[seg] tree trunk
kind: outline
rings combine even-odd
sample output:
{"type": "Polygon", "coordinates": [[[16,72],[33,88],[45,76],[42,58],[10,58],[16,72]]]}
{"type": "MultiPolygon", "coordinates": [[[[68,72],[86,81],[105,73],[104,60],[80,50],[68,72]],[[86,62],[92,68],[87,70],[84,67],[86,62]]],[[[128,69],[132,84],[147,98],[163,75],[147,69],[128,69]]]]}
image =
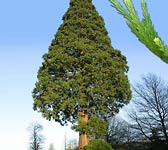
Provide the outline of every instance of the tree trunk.
{"type": "MultiPolygon", "coordinates": [[[[79,131],[79,146],[78,150],[82,150],[80,149],[87,145],[89,144],[89,137],[87,133],[80,133],[79,131]]],[[[88,121],[88,114],[86,110],[83,110],[82,112],[81,110],[79,116],[80,114],[79,118],[80,116],[80,121],[86,123],[87,125],[88,121]]]]}

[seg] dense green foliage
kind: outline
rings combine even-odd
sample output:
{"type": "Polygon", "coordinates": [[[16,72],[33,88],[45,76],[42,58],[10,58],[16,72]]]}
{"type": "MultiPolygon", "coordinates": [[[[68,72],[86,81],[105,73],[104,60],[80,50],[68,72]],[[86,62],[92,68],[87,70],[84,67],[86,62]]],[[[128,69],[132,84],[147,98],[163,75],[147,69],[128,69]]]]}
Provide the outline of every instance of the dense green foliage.
{"type": "Polygon", "coordinates": [[[100,139],[104,137],[107,132],[107,125],[106,120],[105,122],[102,118],[96,117],[98,116],[93,114],[87,123],[79,121],[78,124],[79,125],[76,125],[72,126],[72,129],[76,131],[80,131],[82,133],[86,133],[91,136],[89,137],[92,139],[100,139]]]}
{"type": "Polygon", "coordinates": [[[161,58],[164,62],[168,63],[168,46],[164,44],[163,40],[160,38],[158,34],[155,30],[151,20],[148,12],[147,7],[145,0],[142,0],[141,3],[143,13],[143,17],[141,21],[136,11],[132,2],[132,0],[123,0],[126,7],[126,9],[116,0],[110,0],[110,3],[111,2],[113,7],[117,9],[117,11],[127,19],[127,24],[131,30],[138,38],[142,43],[146,45],[146,47],[150,50],[156,55],[161,58]]]}
{"type": "Polygon", "coordinates": [[[112,147],[110,146],[111,145],[106,142],[101,140],[91,140],[90,144],[84,147],[83,150],[112,150],[112,147]]]}
{"type": "Polygon", "coordinates": [[[42,113],[43,117],[49,120],[53,119],[63,125],[68,122],[75,123],[78,121],[79,111],[88,110],[89,118],[94,114],[102,117],[112,115],[118,112],[120,108],[129,102],[131,95],[130,86],[126,75],[128,68],[126,59],[119,51],[112,48],[111,43],[102,18],[101,18],[93,5],[91,0],[70,0],[70,7],[63,17],[63,23],[59,28],[49,48],[48,53],[43,56],[44,61],[38,72],[38,80],[33,91],[34,105],[34,109],[42,113]]]}
{"type": "Polygon", "coordinates": [[[104,137],[107,132],[107,123],[103,120],[95,115],[93,115],[89,121],[88,123],[89,127],[89,135],[92,137],[90,138],[96,139],[100,139],[104,137]]]}

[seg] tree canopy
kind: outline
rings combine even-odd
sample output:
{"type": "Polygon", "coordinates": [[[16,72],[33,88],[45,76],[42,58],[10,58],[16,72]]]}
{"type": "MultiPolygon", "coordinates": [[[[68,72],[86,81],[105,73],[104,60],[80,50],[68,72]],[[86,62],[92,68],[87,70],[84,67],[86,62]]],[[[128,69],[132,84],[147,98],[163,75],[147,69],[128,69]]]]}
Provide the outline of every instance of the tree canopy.
{"type": "Polygon", "coordinates": [[[130,85],[126,74],[128,69],[126,58],[122,55],[120,51],[115,49],[111,46],[111,42],[105,27],[103,19],[99,15],[91,1],[93,0],[71,0],[69,8],[63,17],[63,22],[56,33],[47,53],[43,57],[44,61],[38,72],[38,80],[33,91],[34,105],[34,109],[42,113],[43,117],[49,120],[53,119],[63,125],[65,125],[68,121],[75,124],[79,118],[79,111],[87,110],[89,118],[94,114],[102,117],[103,116],[112,115],[118,112],[121,107],[128,103],[131,97],[130,85]]]}
{"type": "Polygon", "coordinates": [[[156,55],[163,61],[166,63],[168,63],[168,46],[164,44],[163,40],[159,37],[158,33],[156,32],[149,14],[147,8],[147,6],[145,0],[143,0],[141,1],[141,5],[143,13],[143,16],[142,21],[139,17],[137,11],[136,11],[132,2],[132,0],[123,0],[124,3],[126,7],[125,9],[117,0],[110,0],[110,3],[111,1],[113,7],[125,18],[127,19],[127,24],[133,33],[136,35],[140,42],[141,42],[151,51],[156,55]]]}

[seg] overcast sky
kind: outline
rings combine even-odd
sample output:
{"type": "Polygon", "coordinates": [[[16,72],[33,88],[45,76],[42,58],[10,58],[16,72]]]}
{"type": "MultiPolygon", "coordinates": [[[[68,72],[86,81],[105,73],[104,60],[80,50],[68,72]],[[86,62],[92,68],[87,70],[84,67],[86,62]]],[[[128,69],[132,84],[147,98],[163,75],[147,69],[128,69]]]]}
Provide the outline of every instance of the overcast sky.
{"type": "MultiPolygon", "coordinates": [[[[55,149],[58,150],[63,150],[63,146],[65,134],[70,138],[77,137],[77,133],[75,134],[67,127],[63,127],[56,123],[47,121],[41,117],[41,114],[33,111],[32,108],[33,101],[31,93],[37,80],[37,72],[42,62],[42,55],[48,51],[48,48],[58,28],[62,22],[61,18],[64,14],[69,6],[69,0],[20,0],[7,0],[1,1],[0,8],[0,86],[0,102],[1,106],[0,111],[0,150],[27,150],[28,146],[28,135],[27,128],[31,122],[37,122],[44,126],[43,134],[46,138],[46,142],[45,146],[47,150],[50,143],[54,143],[55,149]]],[[[93,0],[94,3],[100,15],[103,17],[112,42],[113,47],[120,50],[127,58],[129,68],[128,76],[131,84],[140,80],[141,76],[150,73],[155,73],[167,81],[168,81],[168,65],[163,62],[138,41],[136,37],[130,32],[130,30],[125,23],[125,19],[117,13],[115,9],[111,7],[108,0],[93,0]]],[[[168,22],[167,18],[168,10],[167,12],[168,1],[166,0],[158,1],[160,0],[146,0],[150,14],[156,29],[165,42],[168,43],[168,22]]],[[[140,0],[133,0],[139,13],[141,13],[140,6],[140,0]]]]}

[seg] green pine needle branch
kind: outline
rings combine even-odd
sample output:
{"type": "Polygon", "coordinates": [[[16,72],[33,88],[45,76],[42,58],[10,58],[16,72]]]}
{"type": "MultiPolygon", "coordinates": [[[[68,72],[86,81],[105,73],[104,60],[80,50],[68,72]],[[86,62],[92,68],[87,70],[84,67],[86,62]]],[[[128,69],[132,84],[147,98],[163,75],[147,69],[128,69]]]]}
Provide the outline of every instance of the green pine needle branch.
{"type": "Polygon", "coordinates": [[[112,7],[114,7],[119,13],[119,14],[123,15],[123,17],[127,19],[126,23],[134,34],[138,37],[139,41],[140,41],[147,46],[146,47],[156,55],[163,61],[166,63],[168,63],[168,46],[164,44],[163,40],[160,38],[158,34],[155,30],[151,20],[148,12],[147,7],[145,0],[143,0],[141,1],[141,5],[143,13],[143,17],[140,21],[140,19],[137,12],[136,11],[132,2],[132,0],[123,0],[124,3],[126,7],[125,9],[117,0],[110,0],[111,4],[112,2],[112,7]]]}

